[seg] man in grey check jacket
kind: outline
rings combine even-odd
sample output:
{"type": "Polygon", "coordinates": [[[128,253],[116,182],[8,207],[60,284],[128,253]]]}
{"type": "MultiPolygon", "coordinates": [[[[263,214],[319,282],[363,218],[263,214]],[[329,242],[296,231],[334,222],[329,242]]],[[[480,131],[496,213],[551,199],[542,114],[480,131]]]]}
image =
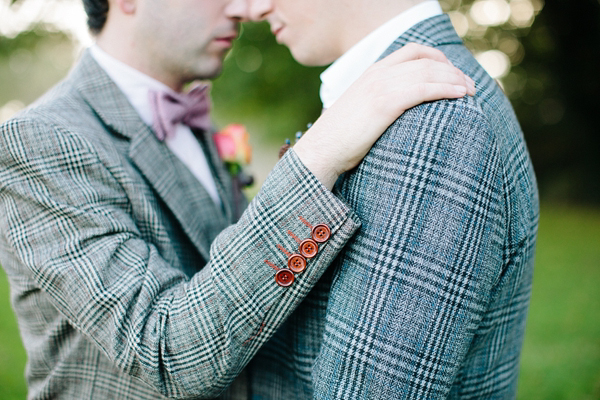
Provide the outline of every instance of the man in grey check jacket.
{"type": "MultiPolygon", "coordinates": [[[[356,111],[344,119],[344,106],[329,116],[334,120],[348,120],[348,127],[333,126],[324,116],[311,132],[328,131],[328,139],[338,143],[342,132],[351,144],[343,153],[329,145],[336,157],[329,157],[322,140],[303,140],[278,163],[259,193],[235,225],[241,206],[233,203],[232,183],[217,155],[209,129],[192,129],[183,123],[174,123],[175,135],[159,138],[153,128],[149,90],[161,91],[175,99],[185,82],[217,75],[247,10],[246,0],[84,0],[91,28],[97,33],[97,45],[86,52],[68,77],[32,106],[0,127],[0,261],[10,280],[12,300],[28,357],[26,373],[30,399],[104,399],[211,398],[230,388],[220,398],[246,398],[250,389],[243,368],[303,299],[359,225],[355,213],[330,191],[339,173],[354,166],[397,113],[382,117],[377,109],[371,117],[380,117],[381,126],[365,131],[352,117],[370,114],[356,111]]],[[[428,80],[429,94],[415,96],[416,101],[465,95],[465,75],[447,64],[444,56],[433,53],[439,67],[451,73],[444,85],[428,80]]],[[[392,69],[397,67],[386,59],[385,65],[392,69]]]]}
{"type": "Polygon", "coordinates": [[[440,399],[444,398],[509,399],[515,397],[520,356],[531,289],[538,216],[538,198],[535,177],[520,127],[505,95],[464,46],[437,1],[401,0],[251,0],[251,17],[268,20],[278,41],[288,46],[297,61],[310,65],[334,64],[323,73],[321,95],[325,108],[332,107],[357,76],[376,60],[413,41],[440,49],[453,63],[476,81],[477,96],[422,104],[405,113],[391,125],[360,164],[338,181],[337,187],[364,224],[306,300],[253,361],[252,388],[257,399],[440,399]]]}
{"type": "MultiPolygon", "coordinates": [[[[28,357],[26,376],[30,399],[102,399],[207,398],[216,396],[233,381],[256,351],[299,303],[359,224],[351,210],[312,175],[294,152],[289,154],[277,167],[239,223],[218,234],[237,220],[231,181],[222,166],[211,139],[212,132],[193,131],[202,148],[196,157],[205,157],[217,196],[210,196],[207,184],[201,184],[184,159],[169,148],[173,144],[160,142],[136,108],[139,104],[110,77],[109,53],[174,89],[189,78],[215,76],[228,46],[236,33],[239,10],[221,9],[233,3],[213,0],[196,2],[195,8],[167,5],[140,13],[169,13],[167,23],[191,24],[185,34],[196,35],[193,43],[157,35],[154,40],[171,40],[168,55],[156,54],[154,60],[125,47],[128,41],[157,51],[166,44],[143,42],[154,37],[137,38],[143,31],[127,20],[128,14],[110,11],[104,36],[99,35],[98,45],[106,42],[105,51],[86,52],[68,78],[30,108],[0,128],[0,261],[10,281],[13,304],[28,357]],[[288,232],[303,240],[312,237],[303,219],[314,225],[327,224],[332,235],[289,288],[276,284],[274,267],[284,269],[288,257],[277,247],[296,254],[299,246],[288,232]],[[111,24],[123,24],[133,30],[116,39],[111,24]],[[187,71],[162,75],[168,62],[187,71]],[[207,18],[216,21],[206,34],[207,18]],[[150,65],[134,65],[134,56],[150,65]],[[190,57],[190,66],[176,58],[190,57]],[[189,14],[189,18],[177,17],[176,12],[189,14]]],[[[246,393],[244,374],[224,397],[236,398],[246,393]]],[[[150,7],[150,2],[110,2],[124,7],[150,7]]],[[[150,31],[153,20],[134,20],[150,31]]]]}

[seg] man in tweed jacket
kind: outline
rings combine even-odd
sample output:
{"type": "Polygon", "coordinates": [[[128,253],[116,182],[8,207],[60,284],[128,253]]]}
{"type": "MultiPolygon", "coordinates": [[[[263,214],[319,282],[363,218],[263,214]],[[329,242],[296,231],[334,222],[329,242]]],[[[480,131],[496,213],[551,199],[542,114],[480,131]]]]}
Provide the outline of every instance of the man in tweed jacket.
{"type": "MultiPolygon", "coordinates": [[[[162,98],[168,100],[162,111],[184,106],[196,97],[184,96],[180,89],[192,79],[215,77],[248,9],[246,0],[84,0],[91,29],[97,33],[97,45],[86,51],[72,73],[34,105],[0,127],[0,259],[11,283],[12,297],[28,358],[26,375],[31,399],[111,399],[200,398],[246,399],[251,392],[246,364],[299,304],[360,225],[355,213],[330,191],[340,173],[352,168],[400,111],[427,99],[462,96],[467,90],[466,78],[440,53],[423,46],[413,52],[399,52],[378,65],[380,71],[411,69],[411,60],[422,57],[438,60],[431,65],[450,73],[438,79],[419,79],[428,89],[424,95],[412,81],[392,78],[392,87],[406,93],[407,102],[384,113],[375,107],[356,109],[357,99],[372,95],[363,88],[347,98],[347,106],[324,114],[274,169],[260,192],[235,225],[243,205],[234,203],[233,185],[216,154],[209,127],[188,126],[190,121],[163,114],[162,124],[153,124],[153,118],[162,115],[151,108],[162,98]],[[350,142],[340,150],[342,137],[350,142]],[[173,128],[171,134],[163,130],[165,125],[173,128]],[[330,121],[347,121],[345,126],[330,121]],[[329,140],[336,146],[323,146],[329,140]]],[[[389,81],[387,73],[371,73],[363,82],[389,81]]],[[[207,109],[201,101],[194,113],[207,109]]]]}
{"type": "Polygon", "coordinates": [[[436,1],[340,1],[252,0],[251,15],[256,19],[267,19],[280,42],[286,44],[298,61],[316,66],[338,60],[322,75],[323,85],[321,93],[325,108],[330,107],[361,71],[377,59],[412,42],[430,45],[444,52],[450,61],[476,80],[477,96],[427,103],[409,110],[390,126],[359,166],[338,181],[338,189],[363,221],[363,225],[307,299],[253,361],[253,394],[260,399],[437,399],[448,398],[505,399],[515,398],[520,355],[531,288],[538,217],[538,198],[535,177],[520,127],[505,95],[464,46],[436,1]]]}
{"type": "MultiPolygon", "coordinates": [[[[311,173],[292,150],[278,164],[237,224],[232,184],[217,155],[209,131],[194,130],[213,176],[221,204],[216,203],[192,172],[156,135],[88,50],[68,77],[25,112],[0,126],[0,261],[10,280],[12,301],[28,356],[27,377],[30,399],[107,399],[204,398],[215,397],[228,387],[256,352],[302,300],[360,224],[353,212],[311,173]],[[298,253],[298,240],[309,239],[318,223],[329,227],[330,238],[319,244],[318,253],[289,287],[279,286],[273,277],[287,264],[287,253],[298,253]]],[[[231,1],[208,0],[189,8],[163,3],[164,11],[190,14],[187,19],[165,20],[171,29],[186,21],[202,29],[204,19],[220,22],[210,35],[236,32],[237,11],[223,8],[231,1]]],[[[194,37],[199,56],[200,76],[211,76],[219,70],[225,51],[200,34],[194,37]]],[[[247,390],[244,373],[222,398],[246,398],[247,390]]],[[[107,23],[129,24],[127,14],[112,13],[107,23]]],[[[143,3],[119,2],[119,10],[141,7],[143,3]]],[[[124,35],[112,44],[123,44],[136,37],[124,35]]],[[[152,65],[155,71],[159,63],[175,60],[157,58],[152,65]]],[[[180,44],[171,42],[169,51],[180,44]]]]}

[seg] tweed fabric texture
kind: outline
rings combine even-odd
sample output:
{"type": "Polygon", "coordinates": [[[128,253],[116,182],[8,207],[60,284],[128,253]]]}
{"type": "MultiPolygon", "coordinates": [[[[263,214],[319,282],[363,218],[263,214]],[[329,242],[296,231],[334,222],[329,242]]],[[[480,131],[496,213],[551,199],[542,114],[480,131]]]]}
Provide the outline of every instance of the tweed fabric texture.
{"type": "Polygon", "coordinates": [[[314,290],[251,364],[253,399],[509,399],[515,397],[520,355],[531,288],[539,210],[536,181],[522,133],[508,99],[463,45],[445,14],[423,21],[397,39],[384,56],[410,42],[432,46],[444,52],[451,62],[476,81],[477,96],[426,103],[406,111],[383,135],[360,165],[337,182],[337,187],[364,224],[314,290]]]}
{"type": "MultiPolygon", "coordinates": [[[[306,169],[292,150],[279,162],[237,224],[231,182],[219,160],[209,132],[197,132],[215,176],[224,207],[219,209],[198,181],[142,121],[120,91],[87,52],[69,77],[41,100],[0,128],[0,260],[10,280],[12,301],[28,356],[26,375],[31,399],[107,399],[212,398],[220,395],[317,282],[320,276],[359,226],[356,216],[306,169]],[[274,271],[264,260],[284,268],[287,258],[277,245],[294,252],[298,245],[287,231],[305,239],[310,233],[302,218],[314,224],[329,224],[333,235],[291,287],[283,288],[275,284],[274,271]]],[[[223,398],[234,397],[232,388],[223,398]]]]}

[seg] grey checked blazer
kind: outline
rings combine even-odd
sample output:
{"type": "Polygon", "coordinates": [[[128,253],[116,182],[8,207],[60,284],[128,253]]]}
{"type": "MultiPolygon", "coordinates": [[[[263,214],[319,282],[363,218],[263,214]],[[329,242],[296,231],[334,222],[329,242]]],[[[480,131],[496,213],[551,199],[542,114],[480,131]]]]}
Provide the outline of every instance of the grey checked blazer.
{"type": "Polygon", "coordinates": [[[388,129],[359,166],[338,182],[338,188],[364,224],[303,304],[251,363],[253,399],[456,399],[509,399],[515,397],[519,360],[531,290],[535,243],[538,221],[538,197],[534,174],[520,127],[506,97],[463,45],[445,14],[420,23],[398,38],[385,55],[412,41],[442,50],[453,63],[476,81],[477,96],[427,103],[409,110],[388,129]]]}
{"type": "MultiPolygon", "coordinates": [[[[198,181],[141,120],[121,92],[87,52],[69,77],[27,110],[0,127],[0,261],[9,276],[13,304],[28,357],[26,375],[31,399],[106,399],[211,398],[221,394],[318,281],[319,277],[360,225],[354,213],[310,174],[291,150],[278,164],[236,225],[231,183],[217,156],[209,133],[197,132],[215,176],[224,207],[218,208],[198,181]],[[297,240],[310,237],[309,224],[326,223],[333,234],[290,287],[277,286],[273,267],[285,267],[288,253],[298,252],[297,240]]],[[[222,398],[246,398],[248,387],[239,379],[222,398]]]]}

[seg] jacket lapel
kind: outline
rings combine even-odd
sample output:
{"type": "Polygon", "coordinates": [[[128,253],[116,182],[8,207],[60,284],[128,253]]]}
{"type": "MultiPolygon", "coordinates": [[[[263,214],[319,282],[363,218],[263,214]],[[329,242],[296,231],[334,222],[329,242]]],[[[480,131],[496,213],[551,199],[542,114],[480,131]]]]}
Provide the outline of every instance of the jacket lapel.
{"type": "MultiPolygon", "coordinates": [[[[150,127],[145,124],[123,94],[92,57],[89,52],[85,52],[79,64],[73,72],[73,79],[81,94],[97,113],[106,125],[116,133],[130,140],[129,155],[132,162],[144,176],[157,194],[172,212],[187,235],[205,260],[209,259],[210,244],[216,235],[229,224],[231,209],[228,195],[220,173],[217,173],[217,183],[227,216],[223,212],[214,202],[202,185],[189,170],[169,149],[163,142],[158,141],[150,127]]],[[[213,170],[220,171],[214,164],[215,160],[212,153],[208,160],[213,170]]]]}
{"type": "Polygon", "coordinates": [[[223,204],[223,210],[226,219],[230,224],[235,222],[234,204],[232,203],[233,195],[233,184],[231,178],[225,168],[222,161],[219,156],[212,136],[214,132],[203,131],[199,130],[194,130],[194,134],[201,144],[217,186],[218,192],[223,204]]]}

